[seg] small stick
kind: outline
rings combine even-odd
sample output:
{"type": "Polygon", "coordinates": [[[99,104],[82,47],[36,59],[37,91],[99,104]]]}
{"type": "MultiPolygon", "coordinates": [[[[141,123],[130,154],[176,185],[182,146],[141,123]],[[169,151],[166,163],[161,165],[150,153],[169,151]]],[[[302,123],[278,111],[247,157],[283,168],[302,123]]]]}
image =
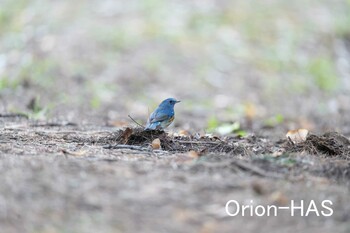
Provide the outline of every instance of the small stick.
{"type": "Polygon", "coordinates": [[[105,149],[129,149],[133,150],[146,151],[152,151],[149,149],[141,146],[133,145],[108,145],[103,147],[105,149]]]}
{"type": "Polygon", "coordinates": [[[218,145],[221,144],[217,142],[201,141],[188,141],[178,140],[174,140],[174,141],[185,144],[211,144],[218,145]]]}
{"type": "Polygon", "coordinates": [[[35,124],[29,125],[32,127],[55,127],[70,126],[77,126],[77,124],[72,122],[68,122],[66,123],[47,123],[39,124],[35,124]]]}
{"type": "Polygon", "coordinates": [[[232,160],[231,162],[231,166],[233,164],[240,168],[244,170],[250,171],[252,173],[263,177],[278,178],[283,178],[284,176],[280,174],[276,173],[278,174],[268,172],[262,169],[247,162],[243,162],[243,160],[232,160]]]}
{"type": "Polygon", "coordinates": [[[23,113],[10,113],[8,114],[0,114],[0,117],[6,118],[7,117],[22,117],[27,119],[29,118],[28,115],[27,115],[23,113]]]}
{"type": "Polygon", "coordinates": [[[143,128],[146,128],[140,124],[137,122],[136,123],[136,119],[135,121],[130,115],[127,116],[135,123],[139,126],[143,128]]]}
{"type": "Polygon", "coordinates": [[[271,173],[263,170],[263,169],[248,163],[250,162],[244,162],[241,160],[235,160],[237,159],[233,160],[225,161],[213,163],[207,162],[200,162],[206,166],[215,168],[216,167],[223,167],[230,166],[234,165],[235,167],[252,173],[253,174],[263,177],[278,178],[282,178],[284,177],[283,174],[275,173],[271,173]]]}
{"type": "Polygon", "coordinates": [[[287,137],[289,142],[293,145],[295,144],[289,136],[287,137]]]}

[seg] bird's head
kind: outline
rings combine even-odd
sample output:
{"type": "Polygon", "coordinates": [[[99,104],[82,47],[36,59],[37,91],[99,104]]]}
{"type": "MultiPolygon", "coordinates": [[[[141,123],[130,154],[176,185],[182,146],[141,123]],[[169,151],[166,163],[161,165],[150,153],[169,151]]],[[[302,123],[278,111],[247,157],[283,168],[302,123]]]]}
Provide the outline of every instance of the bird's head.
{"type": "Polygon", "coordinates": [[[158,106],[162,107],[166,107],[169,106],[174,107],[175,104],[180,102],[182,101],[179,101],[174,98],[169,98],[164,100],[163,100],[161,104],[158,106]]]}

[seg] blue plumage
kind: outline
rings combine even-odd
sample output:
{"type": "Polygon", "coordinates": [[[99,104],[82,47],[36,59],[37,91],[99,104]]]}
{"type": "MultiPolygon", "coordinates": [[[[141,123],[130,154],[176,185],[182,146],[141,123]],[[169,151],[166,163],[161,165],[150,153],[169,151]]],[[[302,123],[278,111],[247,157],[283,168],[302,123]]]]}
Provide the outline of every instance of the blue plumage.
{"type": "Polygon", "coordinates": [[[162,130],[169,126],[172,123],[174,119],[175,114],[174,109],[175,104],[181,102],[173,98],[168,98],[161,102],[161,103],[158,107],[150,116],[146,125],[145,130],[162,130]]]}

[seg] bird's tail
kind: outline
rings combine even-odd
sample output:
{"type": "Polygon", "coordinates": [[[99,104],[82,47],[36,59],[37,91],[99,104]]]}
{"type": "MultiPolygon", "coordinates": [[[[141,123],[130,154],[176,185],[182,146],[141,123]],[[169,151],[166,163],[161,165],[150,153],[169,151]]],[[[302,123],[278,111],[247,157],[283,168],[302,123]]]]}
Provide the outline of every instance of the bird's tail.
{"type": "Polygon", "coordinates": [[[155,130],[159,127],[160,123],[159,122],[156,122],[152,123],[148,123],[145,128],[144,130],[146,131],[149,130],[155,130]]]}

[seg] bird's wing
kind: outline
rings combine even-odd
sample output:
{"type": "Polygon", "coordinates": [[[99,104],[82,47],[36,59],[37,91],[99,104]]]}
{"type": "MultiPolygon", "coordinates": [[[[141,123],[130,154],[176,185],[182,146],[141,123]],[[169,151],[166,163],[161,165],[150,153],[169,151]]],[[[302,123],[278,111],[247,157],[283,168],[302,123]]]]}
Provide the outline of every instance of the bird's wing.
{"type": "Polygon", "coordinates": [[[159,111],[157,112],[152,113],[150,117],[149,122],[150,123],[160,122],[168,119],[172,117],[169,114],[160,112],[159,111]]]}

